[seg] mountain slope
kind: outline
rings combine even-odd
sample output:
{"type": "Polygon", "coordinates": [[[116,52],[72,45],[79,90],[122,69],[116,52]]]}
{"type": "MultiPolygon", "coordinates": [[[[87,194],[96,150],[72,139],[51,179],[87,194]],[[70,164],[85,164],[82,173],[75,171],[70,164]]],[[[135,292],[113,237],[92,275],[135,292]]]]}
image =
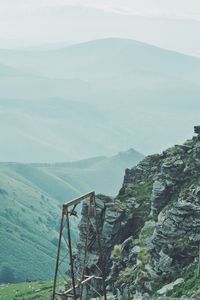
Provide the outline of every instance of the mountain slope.
{"type": "Polygon", "coordinates": [[[200,105],[199,99],[200,87],[198,78],[200,77],[200,59],[130,40],[122,39],[103,39],[71,46],[62,49],[49,51],[22,51],[0,50],[0,62],[28,73],[33,73],[26,76],[1,76],[0,87],[1,91],[0,102],[0,133],[2,137],[0,143],[3,161],[40,162],[48,162],[76,160],[97,156],[103,153],[109,156],[123,149],[128,149],[134,146],[142,153],[151,153],[160,151],[177,142],[182,142],[190,132],[191,124],[198,122],[200,105]],[[16,149],[14,155],[12,149],[16,149]]]}
{"type": "Polygon", "coordinates": [[[135,79],[142,79],[145,74],[149,77],[153,74],[160,76],[168,76],[172,78],[185,79],[198,82],[198,78],[200,65],[200,60],[194,57],[163,49],[154,46],[128,39],[112,38],[91,41],[66,47],[62,49],[58,49],[44,52],[22,51],[0,50],[0,61],[4,61],[4,63],[21,67],[26,67],[28,65],[48,76],[61,78],[85,78],[90,81],[93,80],[107,78],[113,79],[117,76],[127,75],[129,76],[133,73],[142,76],[135,76],[135,79]]]}
{"type": "MultiPolygon", "coordinates": [[[[198,80],[200,64],[200,59],[170,51],[132,40],[124,39],[111,38],[107,39],[97,40],[57,50],[52,53],[52,61],[59,61],[54,57],[58,56],[62,65],[61,71],[63,77],[85,78],[89,81],[97,82],[98,80],[106,85],[106,81],[109,80],[109,86],[120,80],[120,89],[125,86],[130,88],[137,85],[142,79],[147,85],[152,76],[151,84],[156,82],[161,84],[165,81],[172,84],[173,80],[188,80],[199,84],[198,80]]],[[[56,66],[52,63],[51,67],[55,75],[59,73],[58,66],[56,71],[56,66]]]]}
{"type": "Polygon", "coordinates": [[[3,76],[23,76],[28,75],[28,74],[22,71],[12,67],[7,66],[3,64],[0,64],[0,72],[1,80],[3,76]]]}
{"type": "Polygon", "coordinates": [[[0,222],[1,223],[0,230],[1,241],[0,248],[1,258],[0,256],[1,268],[5,264],[9,266],[14,272],[14,281],[24,281],[28,279],[41,278],[39,279],[49,278],[54,268],[55,263],[54,258],[54,254],[56,250],[56,246],[52,242],[56,235],[56,226],[58,225],[58,221],[57,217],[59,213],[59,207],[57,202],[51,198],[41,190],[36,188],[36,187],[19,175],[3,165],[0,166],[0,180],[1,184],[0,201],[1,205],[0,222]]]}
{"type": "Polygon", "coordinates": [[[40,74],[40,71],[36,70],[32,70],[27,69],[22,66],[16,67],[11,67],[4,64],[0,64],[0,86],[1,92],[0,99],[36,99],[41,98],[56,97],[65,97],[70,95],[76,92],[76,87],[78,84],[80,91],[84,91],[88,87],[87,83],[81,80],[71,79],[55,79],[49,78],[40,74]]]}
{"type": "MultiPolygon", "coordinates": [[[[1,241],[0,246],[0,282],[21,281],[37,279],[48,279],[52,278],[55,266],[55,260],[57,249],[57,245],[61,208],[61,204],[91,190],[100,190],[102,186],[101,180],[106,178],[109,184],[105,186],[104,192],[114,193],[120,186],[118,180],[121,176],[125,165],[131,166],[137,163],[143,156],[135,151],[131,150],[120,154],[110,158],[104,157],[93,158],[83,161],[68,163],[60,163],[55,165],[41,164],[37,165],[33,164],[3,163],[0,164],[0,237],[1,241]]],[[[77,233],[74,228],[73,239],[76,238],[77,233]]]]}
{"type": "Polygon", "coordinates": [[[62,163],[55,165],[40,165],[39,169],[46,172],[59,178],[64,182],[68,182],[72,187],[75,186],[74,190],[78,188],[85,193],[89,190],[94,190],[98,193],[103,191],[105,193],[109,195],[115,195],[117,191],[121,185],[121,179],[123,175],[124,170],[127,166],[131,166],[137,164],[144,156],[133,149],[131,149],[125,152],[121,152],[115,156],[111,157],[103,157],[71,163],[62,163]]]}

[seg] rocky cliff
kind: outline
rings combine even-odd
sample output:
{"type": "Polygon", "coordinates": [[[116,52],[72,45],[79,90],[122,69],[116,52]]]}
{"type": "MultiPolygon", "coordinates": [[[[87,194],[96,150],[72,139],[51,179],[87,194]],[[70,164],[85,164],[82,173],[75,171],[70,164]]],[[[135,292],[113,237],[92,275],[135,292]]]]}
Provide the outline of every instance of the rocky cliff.
{"type": "MultiPolygon", "coordinates": [[[[167,296],[175,298],[186,297],[190,299],[200,297],[200,127],[195,127],[196,136],[181,145],[176,145],[160,154],[148,156],[135,167],[126,170],[123,185],[118,195],[115,199],[99,195],[97,201],[97,212],[100,225],[106,270],[107,280],[107,289],[111,299],[156,299],[160,297],[167,296]]],[[[95,254],[94,246],[89,257],[91,269],[95,254]]]]}

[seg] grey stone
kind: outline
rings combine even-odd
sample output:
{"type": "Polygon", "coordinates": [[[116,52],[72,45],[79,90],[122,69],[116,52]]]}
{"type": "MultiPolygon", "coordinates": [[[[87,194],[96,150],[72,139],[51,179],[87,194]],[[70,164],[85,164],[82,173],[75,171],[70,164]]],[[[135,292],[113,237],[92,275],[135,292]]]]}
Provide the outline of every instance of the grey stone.
{"type": "MultiPolygon", "coordinates": [[[[198,263],[198,251],[197,246],[200,241],[200,188],[199,184],[200,180],[200,138],[196,137],[188,141],[183,145],[178,145],[165,151],[160,155],[147,157],[135,167],[126,171],[122,188],[115,199],[100,195],[97,201],[98,207],[97,213],[100,224],[100,231],[103,241],[104,260],[106,268],[108,290],[116,295],[115,299],[138,300],[150,299],[155,289],[155,282],[160,282],[158,294],[164,300],[164,294],[171,289],[172,293],[174,288],[182,283],[182,278],[174,281],[178,276],[194,263],[198,263]],[[130,282],[127,277],[125,282],[118,283],[118,277],[121,271],[134,272],[130,282]],[[115,258],[111,257],[111,252],[115,245],[121,245],[121,251],[119,257],[115,258]],[[148,187],[148,197],[144,193],[148,187]],[[118,210],[120,204],[123,209],[118,210]],[[166,285],[166,280],[171,283],[166,285]]],[[[99,259],[94,245],[89,254],[89,263],[91,267],[99,259]]],[[[83,206],[81,225],[86,223],[87,207],[83,206]]],[[[80,232],[80,246],[85,236],[83,226],[79,226],[80,232]]],[[[84,256],[80,252],[80,257],[84,256]]]]}
{"type": "Polygon", "coordinates": [[[157,292],[158,295],[163,296],[161,295],[166,295],[166,293],[173,290],[174,288],[175,287],[183,283],[184,281],[184,279],[182,278],[178,278],[177,280],[171,283],[164,286],[159,290],[157,292]]]}
{"type": "Polygon", "coordinates": [[[194,132],[199,135],[200,133],[200,126],[194,126],[194,132]]]}

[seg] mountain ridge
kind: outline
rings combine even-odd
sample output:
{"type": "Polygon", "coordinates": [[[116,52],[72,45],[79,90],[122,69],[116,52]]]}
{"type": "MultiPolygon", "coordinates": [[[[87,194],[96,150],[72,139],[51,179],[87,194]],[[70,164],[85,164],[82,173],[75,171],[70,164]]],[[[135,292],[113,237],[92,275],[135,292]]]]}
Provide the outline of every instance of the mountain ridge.
{"type": "Polygon", "coordinates": [[[127,38],[112,37],[108,37],[106,38],[102,38],[85,41],[86,42],[77,43],[58,49],[51,50],[56,52],[58,51],[62,51],[66,49],[66,50],[70,48],[75,48],[78,46],[85,45],[85,46],[93,44],[97,44],[103,42],[121,42],[119,41],[130,43],[133,45],[138,46],[149,46],[150,48],[154,48],[166,51],[167,52],[179,54],[184,56],[193,58],[199,60],[200,60],[200,58],[192,55],[179,52],[180,51],[165,49],[167,48],[160,47],[156,45],[141,41],[133,39],[127,38]]]}
{"type": "Polygon", "coordinates": [[[183,141],[190,132],[191,120],[198,123],[199,98],[200,86],[198,78],[200,77],[200,66],[199,59],[187,57],[176,53],[128,40],[107,40],[100,40],[76,46],[68,54],[69,48],[65,49],[63,55],[53,51],[50,55],[38,53],[27,55],[22,52],[6,54],[6,51],[0,51],[0,63],[8,64],[13,67],[42,74],[42,78],[29,77],[23,78],[16,78],[3,76],[0,85],[1,92],[0,103],[0,133],[2,137],[0,144],[2,151],[2,161],[14,160],[27,162],[48,161],[67,161],[96,156],[101,152],[109,156],[123,149],[131,148],[133,140],[135,147],[144,154],[158,152],[175,143],[183,141]],[[14,155],[12,149],[16,149],[14,155]]]}

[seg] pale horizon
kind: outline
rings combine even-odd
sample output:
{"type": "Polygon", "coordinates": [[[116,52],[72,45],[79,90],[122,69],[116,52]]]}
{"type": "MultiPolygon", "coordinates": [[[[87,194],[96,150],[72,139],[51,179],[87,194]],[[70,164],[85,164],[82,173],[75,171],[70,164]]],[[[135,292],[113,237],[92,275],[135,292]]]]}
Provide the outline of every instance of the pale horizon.
{"type": "Polygon", "coordinates": [[[27,47],[51,44],[67,43],[71,44],[84,42],[97,39],[113,37],[124,38],[128,38],[150,44],[163,48],[180,52],[191,55],[200,56],[200,42],[198,38],[200,29],[200,2],[195,0],[189,1],[161,1],[155,0],[150,2],[146,0],[134,1],[122,0],[106,1],[60,0],[56,1],[50,0],[37,1],[27,0],[21,0],[16,2],[12,0],[0,0],[0,24],[1,28],[0,39],[0,48],[6,48],[27,47]]]}

